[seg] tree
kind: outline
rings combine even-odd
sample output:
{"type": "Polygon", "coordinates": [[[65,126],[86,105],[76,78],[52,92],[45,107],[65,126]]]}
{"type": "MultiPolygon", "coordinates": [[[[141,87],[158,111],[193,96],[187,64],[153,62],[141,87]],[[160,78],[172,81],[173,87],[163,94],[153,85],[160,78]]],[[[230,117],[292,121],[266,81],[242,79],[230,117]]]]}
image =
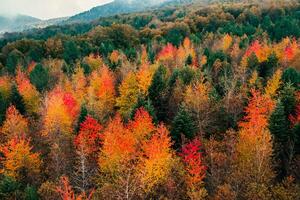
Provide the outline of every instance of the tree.
{"type": "Polygon", "coordinates": [[[40,95],[38,91],[36,89],[30,82],[30,81],[26,76],[21,70],[22,69],[18,69],[16,80],[18,91],[22,97],[27,113],[32,114],[37,114],[39,111],[40,99],[40,95]]]}
{"type": "Polygon", "coordinates": [[[115,78],[113,74],[107,67],[103,67],[99,72],[95,71],[91,74],[90,81],[90,85],[88,88],[88,98],[87,109],[96,117],[102,122],[104,123],[110,116],[113,112],[114,110],[116,94],[115,89],[115,78]]]}
{"type": "Polygon", "coordinates": [[[132,157],[135,152],[135,147],[136,141],[133,133],[126,128],[121,119],[120,115],[116,115],[114,119],[109,123],[107,127],[104,131],[102,141],[102,147],[100,152],[98,161],[100,168],[101,172],[117,172],[121,170],[132,157]]]}
{"type": "Polygon", "coordinates": [[[213,119],[212,116],[212,112],[213,110],[211,105],[211,101],[209,95],[211,91],[211,87],[209,83],[205,83],[203,80],[199,80],[198,82],[192,83],[188,86],[187,85],[186,90],[184,94],[184,102],[188,111],[190,112],[192,116],[196,121],[197,130],[202,134],[205,133],[206,129],[213,119]]]}
{"type": "Polygon", "coordinates": [[[276,95],[277,91],[279,88],[281,84],[281,78],[282,72],[281,70],[277,70],[272,77],[268,80],[267,85],[265,89],[265,94],[271,96],[269,97],[274,98],[276,95]]]}
{"type": "Polygon", "coordinates": [[[39,90],[37,91],[41,92],[48,88],[47,87],[49,82],[49,74],[48,70],[44,68],[41,64],[37,64],[34,68],[30,73],[30,82],[39,90]]]}
{"type": "Polygon", "coordinates": [[[24,60],[23,56],[24,56],[21,52],[15,49],[15,50],[12,51],[8,54],[6,62],[7,71],[12,75],[15,75],[16,70],[18,65],[22,65],[21,66],[24,64],[24,60]]]}
{"type": "Polygon", "coordinates": [[[122,116],[126,119],[128,119],[133,111],[135,105],[137,104],[139,96],[140,96],[140,92],[136,75],[137,74],[131,73],[127,75],[127,76],[122,82],[122,83],[119,88],[120,96],[117,98],[116,103],[117,101],[116,105],[121,109],[119,109],[122,116]]]}
{"type": "Polygon", "coordinates": [[[142,141],[144,140],[151,135],[152,132],[155,131],[155,128],[152,121],[152,118],[147,111],[143,108],[139,108],[135,113],[134,118],[133,120],[129,122],[128,126],[129,130],[133,133],[137,141],[142,141]]]}
{"type": "Polygon", "coordinates": [[[92,190],[88,196],[85,192],[83,192],[77,196],[76,196],[74,191],[71,186],[67,177],[63,176],[62,178],[61,176],[61,182],[62,186],[57,187],[57,193],[59,193],[62,200],[91,200],[93,196],[94,190],[93,192],[92,190]]]}
{"type": "Polygon", "coordinates": [[[156,115],[159,121],[162,121],[166,116],[166,108],[164,104],[165,102],[164,96],[165,96],[164,92],[166,88],[167,84],[166,82],[167,76],[167,70],[165,67],[161,66],[156,70],[156,71],[153,76],[151,84],[148,90],[148,95],[156,111],[156,115]]]}
{"type": "Polygon", "coordinates": [[[282,79],[284,83],[289,83],[293,85],[295,87],[299,87],[300,81],[300,72],[299,72],[293,68],[288,68],[283,72],[282,77],[282,79]]]}
{"type": "Polygon", "coordinates": [[[180,106],[179,110],[172,123],[171,135],[173,140],[175,141],[177,145],[180,145],[182,141],[182,137],[186,138],[187,139],[192,139],[195,133],[196,129],[194,122],[190,115],[184,106],[180,106]]]}
{"type": "Polygon", "coordinates": [[[236,146],[237,157],[236,158],[236,168],[232,175],[235,187],[240,187],[240,192],[236,195],[243,197],[258,194],[264,190],[263,186],[269,184],[274,174],[271,163],[272,155],[272,139],[268,127],[268,119],[274,107],[274,103],[270,97],[261,95],[258,91],[252,90],[251,92],[252,96],[245,110],[246,114],[242,122],[239,123],[240,130],[239,131],[239,139],[236,146]]]}
{"type": "Polygon", "coordinates": [[[34,180],[34,176],[39,174],[41,165],[41,161],[38,153],[33,153],[32,148],[29,143],[29,140],[22,138],[15,137],[4,144],[0,146],[0,152],[2,153],[1,166],[0,174],[1,173],[7,176],[14,178],[18,180],[26,178],[34,180]]]}
{"type": "Polygon", "coordinates": [[[6,120],[5,120],[1,129],[1,133],[4,134],[6,141],[8,138],[8,140],[12,139],[16,137],[22,136],[23,134],[27,134],[29,133],[29,129],[28,120],[23,117],[15,107],[16,106],[11,106],[7,109],[6,114],[6,120]]]}
{"type": "Polygon", "coordinates": [[[45,136],[49,136],[53,134],[53,136],[58,134],[69,135],[71,134],[73,129],[73,125],[77,116],[79,112],[79,106],[71,94],[63,92],[61,88],[56,88],[48,94],[47,99],[47,103],[45,108],[44,125],[44,131],[43,135],[45,136]]]}
{"type": "Polygon", "coordinates": [[[137,167],[140,174],[142,187],[146,192],[153,191],[154,187],[164,182],[170,174],[173,160],[173,153],[171,149],[171,145],[172,145],[170,136],[168,131],[164,125],[159,125],[155,132],[148,141],[143,142],[141,147],[142,151],[142,155],[139,158],[138,166],[137,167]]]}
{"type": "Polygon", "coordinates": [[[278,159],[280,164],[280,168],[278,169],[279,173],[278,176],[283,176],[290,172],[290,166],[293,158],[294,152],[295,140],[295,136],[290,128],[291,124],[285,112],[284,107],[284,106],[281,101],[279,101],[273,113],[271,114],[269,122],[269,129],[271,133],[274,137],[274,145],[275,155],[276,155],[278,159]]]}
{"type": "Polygon", "coordinates": [[[180,155],[185,165],[186,175],[186,181],[188,188],[188,195],[189,195],[191,199],[204,199],[207,194],[206,191],[203,186],[206,171],[206,167],[203,163],[203,157],[201,151],[201,144],[200,142],[197,138],[184,145],[181,150],[180,155]]]}

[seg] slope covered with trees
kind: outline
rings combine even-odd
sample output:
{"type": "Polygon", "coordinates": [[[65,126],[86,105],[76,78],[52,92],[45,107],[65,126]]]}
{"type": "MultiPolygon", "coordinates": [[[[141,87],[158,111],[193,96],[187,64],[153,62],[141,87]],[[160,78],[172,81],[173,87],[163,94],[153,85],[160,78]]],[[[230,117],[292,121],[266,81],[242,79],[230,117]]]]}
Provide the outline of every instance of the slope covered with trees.
{"type": "Polygon", "coordinates": [[[291,1],[279,1],[268,5],[243,3],[212,4],[204,7],[197,4],[155,10],[150,12],[104,18],[92,23],[52,27],[25,33],[7,35],[1,40],[0,71],[0,199],[73,199],[211,199],[215,200],[300,199],[300,43],[299,4],[291,1]]]}

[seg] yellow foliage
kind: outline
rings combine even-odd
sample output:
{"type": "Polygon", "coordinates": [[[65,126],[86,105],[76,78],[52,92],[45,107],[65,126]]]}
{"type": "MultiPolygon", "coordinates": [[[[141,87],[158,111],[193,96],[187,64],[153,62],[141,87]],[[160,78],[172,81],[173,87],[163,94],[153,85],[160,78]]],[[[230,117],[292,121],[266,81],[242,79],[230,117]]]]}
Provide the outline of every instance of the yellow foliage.
{"type": "Polygon", "coordinates": [[[222,43],[222,47],[223,51],[227,51],[231,45],[233,40],[232,37],[228,34],[226,34],[223,38],[222,43]]]}
{"type": "Polygon", "coordinates": [[[119,88],[120,95],[117,99],[116,101],[117,101],[116,105],[120,108],[120,112],[123,117],[128,118],[132,112],[132,111],[137,103],[140,95],[138,82],[136,74],[132,73],[131,73],[127,75],[127,76],[123,81],[119,88]]]}
{"type": "Polygon", "coordinates": [[[276,93],[279,88],[281,83],[281,78],[282,72],[279,68],[268,81],[267,84],[267,85],[265,89],[265,94],[271,97],[272,99],[276,94],[276,93]]]}
{"type": "Polygon", "coordinates": [[[44,114],[45,112],[44,121],[44,129],[43,134],[44,136],[48,136],[52,134],[56,135],[57,134],[61,134],[70,135],[72,132],[72,127],[73,121],[72,117],[68,112],[63,100],[63,95],[62,91],[58,88],[50,92],[45,101],[46,106],[45,109],[44,114]]]}
{"type": "Polygon", "coordinates": [[[141,174],[141,180],[143,187],[146,192],[151,191],[152,188],[158,184],[166,180],[171,170],[172,163],[173,159],[172,160],[173,153],[171,149],[171,141],[168,130],[162,125],[160,125],[152,136],[150,140],[145,142],[142,147],[143,156],[141,156],[138,165],[138,169],[141,174]]]}

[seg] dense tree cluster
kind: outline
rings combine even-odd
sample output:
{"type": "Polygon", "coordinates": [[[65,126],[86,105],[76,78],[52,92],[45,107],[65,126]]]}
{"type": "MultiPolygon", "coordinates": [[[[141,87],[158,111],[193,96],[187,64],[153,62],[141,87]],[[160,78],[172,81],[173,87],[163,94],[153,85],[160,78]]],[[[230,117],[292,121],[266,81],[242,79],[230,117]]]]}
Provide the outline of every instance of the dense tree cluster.
{"type": "Polygon", "coordinates": [[[156,10],[148,13],[118,16],[94,23],[103,25],[94,28],[76,24],[62,31],[58,28],[50,27],[25,35],[28,39],[17,39],[22,36],[7,35],[2,41],[0,86],[0,199],[79,199],[212,199],[216,200],[231,199],[300,199],[300,62],[299,17],[298,4],[277,2],[269,6],[242,4],[213,5],[205,7],[190,6],[171,9],[156,10]]]}

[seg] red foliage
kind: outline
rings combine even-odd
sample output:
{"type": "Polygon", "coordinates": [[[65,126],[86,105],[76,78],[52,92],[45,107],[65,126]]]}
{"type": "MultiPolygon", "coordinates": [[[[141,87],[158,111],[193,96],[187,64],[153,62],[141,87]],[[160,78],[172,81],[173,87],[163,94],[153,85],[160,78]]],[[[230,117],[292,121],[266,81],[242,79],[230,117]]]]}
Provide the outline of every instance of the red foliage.
{"type": "Polygon", "coordinates": [[[75,145],[77,149],[81,149],[84,153],[91,154],[95,153],[98,150],[100,141],[100,131],[101,131],[103,127],[93,118],[89,116],[87,116],[85,120],[85,121],[80,124],[80,129],[79,133],[76,137],[74,141],[75,145]]]}
{"type": "Polygon", "coordinates": [[[63,97],[63,102],[67,109],[67,111],[70,115],[71,116],[74,118],[78,115],[79,111],[79,106],[78,106],[76,101],[72,94],[70,93],[65,93],[63,97]]]}
{"type": "Polygon", "coordinates": [[[187,182],[190,187],[192,187],[197,184],[201,183],[205,177],[205,174],[207,167],[203,165],[202,159],[203,159],[202,153],[200,152],[201,148],[201,143],[198,139],[194,139],[189,143],[183,146],[180,155],[182,159],[186,166],[186,169],[188,173],[188,178],[187,182]]]}
{"type": "Polygon", "coordinates": [[[157,60],[161,60],[172,59],[176,57],[177,48],[172,45],[173,44],[168,43],[159,53],[157,57],[157,60]]]}
{"type": "Polygon", "coordinates": [[[295,53],[292,47],[291,46],[287,46],[284,51],[285,58],[289,61],[290,60],[294,58],[295,54],[295,53]]]}
{"type": "Polygon", "coordinates": [[[258,53],[261,49],[261,45],[259,41],[257,40],[255,40],[247,50],[245,55],[248,57],[249,56],[253,53],[257,56],[258,56],[258,53]]]}

